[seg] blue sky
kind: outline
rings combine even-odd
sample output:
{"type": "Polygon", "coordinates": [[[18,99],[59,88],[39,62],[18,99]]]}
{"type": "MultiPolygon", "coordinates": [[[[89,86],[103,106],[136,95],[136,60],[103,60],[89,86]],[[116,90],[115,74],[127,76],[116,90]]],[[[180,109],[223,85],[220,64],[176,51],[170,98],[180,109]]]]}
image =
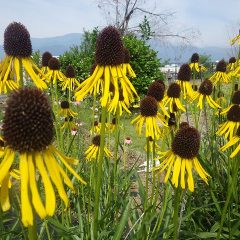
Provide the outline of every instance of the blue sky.
{"type": "MultiPolygon", "coordinates": [[[[97,26],[104,27],[107,23],[106,18],[98,7],[97,0],[7,0],[2,0],[1,4],[0,25],[0,45],[3,41],[4,30],[10,22],[15,21],[23,23],[29,31],[32,37],[48,37],[62,35],[69,33],[83,32],[83,29],[89,30],[97,26]]],[[[174,19],[171,19],[170,26],[172,30],[179,32],[183,29],[187,29],[192,28],[202,34],[195,40],[193,44],[200,46],[220,46],[224,47],[228,46],[228,40],[237,33],[240,23],[239,11],[240,7],[240,0],[155,0],[139,0],[145,8],[159,12],[163,12],[170,11],[175,12],[174,19]]]]}

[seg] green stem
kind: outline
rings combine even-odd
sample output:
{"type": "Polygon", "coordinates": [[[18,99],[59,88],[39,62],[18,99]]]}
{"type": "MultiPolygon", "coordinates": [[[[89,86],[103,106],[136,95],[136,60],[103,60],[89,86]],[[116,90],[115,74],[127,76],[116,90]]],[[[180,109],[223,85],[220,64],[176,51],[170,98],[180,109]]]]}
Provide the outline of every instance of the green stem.
{"type": "Polygon", "coordinates": [[[28,234],[29,240],[37,240],[38,238],[37,233],[37,229],[36,222],[35,213],[33,213],[33,225],[28,227],[28,234]]]}
{"type": "Polygon", "coordinates": [[[150,154],[150,150],[149,137],[147,137],[147,157],[146,161],[147,159],[146,174],[146,180],[145,178],[146,184],[145,198],[144,207],[145,205],[145,209],[147,209],[148,203],[148,189],[149,183],[148,185],[149,175],[149,166],[150,154]]]}
{"type": "Polygon", "coordinates": [[[181,198],[181,190],[179,187],[175,189],[175,194],[174,211],[173,221],[174,227],[174,234],[173,239],[176,240],[178,239],[179,229],[179,210],[181,198]]]}
{"type": "Polygon", "coordinates": [[[98,219],[99,215],[100,197],[100,193],[102,184],[103,170],[102,166],[103,164],[104,150],[105,138],[105,130],[106,114],[107,112],[106,107],[104,107],[102,108],[101,121],[101,125],[100,136],[101,134],[100,143],[100,148],[98,162],[98,168],[96,186],[95,193],[94,212],[94,218],[93,229],[94,239],[97,239],[98,235],[98,219]]]}

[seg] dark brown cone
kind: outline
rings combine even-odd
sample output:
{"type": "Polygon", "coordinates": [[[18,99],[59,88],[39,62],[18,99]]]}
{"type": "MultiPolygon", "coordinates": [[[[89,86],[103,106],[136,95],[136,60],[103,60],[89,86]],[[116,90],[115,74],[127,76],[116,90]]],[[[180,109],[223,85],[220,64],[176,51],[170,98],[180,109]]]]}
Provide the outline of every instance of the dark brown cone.
{"type": "Polygon", "coordinates": [[[44,52],[42,55],[42,67],[47,67],[48,65],[49,60],[52,58],[52,54],[48,52],[44,52]]]}
{"type": "Polygon", "coordinates": [[[180,68],[178,74],[177,79],[181,81],[190,81],[191,77],[191,70],[188,64],[183,64],[180,68]]]}
{"type": "Polygon", "coordinates": [[[28,31],[25,26],[20,23],[15,22],[11,22],[5,30],[4,35],[4,50],[7,55],[17,57],[30,57],[32,53],[32,46],[29,32],[28,31]]]}
{"type": "Polygon", "coordinates": [[[160,79],[156,79],[158,80],[154,80],[157,82],[161,84],[162,84],[162,85],[164,89],[165,92],[166,87],[164,81],[160,79]]]}
{"type": "Polygon", "coordinates": [[[65,76],[68,78],[75,78],[75,71],[72,65],[68,65],[67,70],[66,68],[65,76]]]}
{"type": "Polygon", "coordinates": [[[201,84],[198,91],[200,91],[198,92],[204,95],[211,95],[211,94],[213,90],[213,86],[212,82],[208,79],[205,79],[201,84]]]}
{"type": "Polygon", "coordinates": [[[154,98],[150,96],[146,96],[145,98],[141,100],[140,105],[140,109],[141,115],[145,117],[152,116],[156,116],[157,114],[158,108],[158,104],[155,98],[154,98]]]}
{"type": "Polygon", "coordinates": [[[200,135],[197,129],[196,129],[192,127],[189,127],[185,128],[181,128],[178,130],[172,143],[172,149],[173,153],[181,157],[181,158],[190,159],[196,157],[199,151],[200,145],[200,135]]]}
{"type": "Polygon", "coordinates": [[[101,66],[112,65],[118,65],[123,63],[124,61],[123,42],[122,44],[121,36],[119,32],[115,27],[111,26],[104,28],[100,33],[97,40],[96,49],[96,56],[95,54],[96,63],[101,66]]]}
{"type": "Polygon", "coordinates": [[[227,113],[227,117],[228,121],[239,122],[240,122],[240,106],[236,104],[234,105],[233,105],[227,113]]]}
{"type": "Polygon", "coordinates": [[[38,89],[34,88],[24,88],[17,91],[12,92],[8,100],[7,101],[7,105],[3,122],[3,137],[6,142],[6,145],[15,151],[21,152],[40,151],[46,149],[46,147],[50,145],[53,139],[54,133],[53,121],[52,116],[52,111],[46,95],[38,89]]]}
{"type": "Polygon", "coordinates": [[[50,59],[48,63],[48,67],[51,69],[49,70],[59,70],[60,68],[60,63],[58,59],[54,57],[50,58],[50,59]]]}
{"type": "Polygon", "coordinates": [[[240,127],[238,127],[236,134],[239,138],[240,136],[240,127]]]}
{"type": "Polygon", "coordinates": [[[163,85],[156,81],[152,83],[151,83],[148,89],[147,96],[151,96],[155,98],[158,102],[162,101],[162,100],[164,96],[164,89],[163,85]]]}
{"type": "Polygon", "coordinates": [[[194,53],[191,58],[191,63],[195,63],[199,62],[199,54],[198,53],[194,53]]]}
{"type": "Polygon", "coordinates": [[[181,90],[180,86],[176,83],[171,83],[168,88],[167,92],[167,96],[171,98],[179,98],[180,96],[181,90]]]}
{"type": "Polygon", "coordinates": [[[94,136],[92,140],[92,144],[94,144],[96,146],[100,146],[100,137],[101,139],[100,135],[95,135],[97,136],[94,136]]]}
{"type": "Polygon", "coordinates": [[[232,98],[232,103],[235,104],[240,104],[240,91],[238,90],[239,91],[235,91],[232,98]]]}
{"type": "Polygon", "coordinates": [[[235,63],[236,62],[236,58],[235,57],[231,57],[230,59],[229,57],[229,63],[235,63]]]}
{"type": "Polygon", "coordinates": [[[98,121],[94,121],[94,126],[98,126],[99,122],[98,121]]]}
{"type": "Polygon", "coordinates": [[[222,72],[226,72],[226,67],[227,65],[225,61],[223,60],[222,60],[218,62],[216,66],[216,71],[222,72]]]}
{"type": "Polygon", "coordinates": [[[62,101],[61,104],[61,108],[64,109],[69,109],[70,106],[68,101],[62,101]]]}
{"type": "Polygon", "coordinates": [[[116,118],[113,118],[112,120],[112,124],[115,125],[116,125],[116,118]]]}
{"type": "Polygon", "coordinates": [[[181,122],[179,126],[180,129],[186,128],[190,127],[188,122],[181,122]]]}
{"type": "Polygon", "coordinates": [[[176,125],[176,121],[175,114],[174,113],[170,113],[170,117],[168,121],[168,126],[171,126],[169,127],[174,126],[176,125]]]}

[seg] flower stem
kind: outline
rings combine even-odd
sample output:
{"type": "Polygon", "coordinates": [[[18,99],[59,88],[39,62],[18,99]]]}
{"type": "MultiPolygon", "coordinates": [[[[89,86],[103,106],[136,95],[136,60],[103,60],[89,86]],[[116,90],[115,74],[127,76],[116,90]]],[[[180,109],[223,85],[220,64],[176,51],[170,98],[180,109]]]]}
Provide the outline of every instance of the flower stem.
{"type": "Polygon", "coordinates": [[[94,218],[93,229],[94,239],[97,239],[98,233],[98,220],[99,214],[100,196],[100,192],[102,183],[103,169],[102,167],[103,163],[104,150],[105,138],[104,140],[105,134],[105,130],[106,114],[107,112],[105,107],[102,108],[101,120],[101,124],[100,135],[101,135],[100,142],[100,146],[98,162],[98,168],[96,185],[95,192],[94,212],[94,218]]]}
{"type": "Polygon", "coordinates": [[[174,233],[173,240],[177,240],[178,239],[179,229],[179,209],[181,198],[181,190],[179,187],[175,189],[175,194],[174,211],[173,221],[174,227],[174,233]]]}
{"type": "Polygon", "coordinates": [[[29,240],[37,240],[38,238],[37,233],[36,218],[34,210],[33,212],[33,225],[28,227],[28,234],[29,240]]]}
{"type": "Polygon", "coordinates": [[[146,163],[147,161],[146,170],[146,187],[145,196],[145,200],[144,205],[146,210],[147,209],[148,203],[148,189],[149,183],[148,185],[149,175],[149,168],[150,154],[150,150],[149,137],[147,137],[147,159],[146,163]]]}

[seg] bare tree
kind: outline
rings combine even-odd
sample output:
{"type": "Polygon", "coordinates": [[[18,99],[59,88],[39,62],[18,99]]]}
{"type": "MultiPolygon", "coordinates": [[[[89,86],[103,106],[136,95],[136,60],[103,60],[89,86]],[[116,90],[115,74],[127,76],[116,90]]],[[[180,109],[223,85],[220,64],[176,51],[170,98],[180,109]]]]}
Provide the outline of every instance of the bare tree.
{"type": "Polygon", "coordinates": [[[144,16],[146,17],[151,28],[151,33],[152,37],[161,39],[165,38],[178,38],[187,42],[188,42],[195,38],[199,33],[195,30],[191,28],[184,28],[179,31],[172,30],[171,23],[175,16],[176,12],[170,11],[165,11],[162,13],[155,12],[156,6],[156,2],[152,1],[151,2],[144,0],[95,0],[98,2],[98,6],[102,11],[106,18],[108,24],[116,26],[120,31],[123,35],[130,32],[141,33],[142,28],[141,30],[140,26],[144,16]]]}

